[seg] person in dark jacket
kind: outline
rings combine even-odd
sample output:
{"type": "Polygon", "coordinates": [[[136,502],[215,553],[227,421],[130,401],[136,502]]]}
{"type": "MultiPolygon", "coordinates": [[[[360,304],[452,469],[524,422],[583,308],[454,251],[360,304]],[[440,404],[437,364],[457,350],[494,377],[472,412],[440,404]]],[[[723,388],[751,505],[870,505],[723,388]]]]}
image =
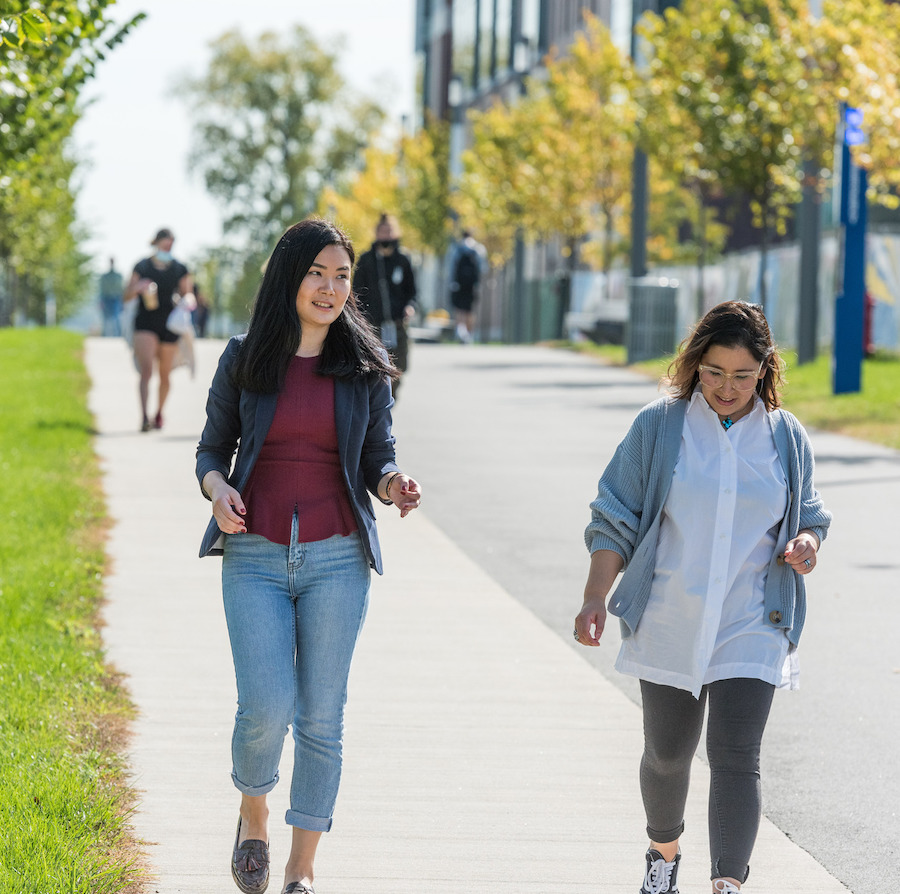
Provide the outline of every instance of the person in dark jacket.
{"type": "MultiPolygon", "coordinates": [[[[375,240],[370,250],[361,255],[354,279],[354,285],[360,308],[370,322],[375,326],[397,369],[403,374],[408,369],[409,353],[408,325],[415,312],[417,294],[414,274],[410,260],[399,248],[400,230],[398,222],[392,215],[382,214],[376,227],[375,240]]],[[[396,398],[400,382],[399,376],[393,383],[393,391],[396,398]]]]}
{"type": "Polygon", "coordinates": [[[212,515],[199,554],[223,554],[223,598],[237,681],[238,706],[232,742],[233,780],[242,797],[230,869],[238,888],[247,894],[263,892],[269,883],[268,792],[275,788],[286,728],[292,724],[295,746],[287,822],[294,830],[282,891],[286,894],[313,894],[314,860],[321,833],[330,829],[341,773],[343,716],[351,658],[366,614],[371,569],[382,573],[381,557],[369,491],[386,505],[395,504],[403,518],[420,504],[420,486],[397,467],[391,426],[391,377],[397,374],[376,336],[357,309],[350,285],[355,253],[347,237],[328,221],[310,219],[292,226],[279,240],[266,266],[246,336],[232,338],[223,353],[209,393],[206,423],[197,450],[196,472],[203,493],[212,503],[212,515]]]}

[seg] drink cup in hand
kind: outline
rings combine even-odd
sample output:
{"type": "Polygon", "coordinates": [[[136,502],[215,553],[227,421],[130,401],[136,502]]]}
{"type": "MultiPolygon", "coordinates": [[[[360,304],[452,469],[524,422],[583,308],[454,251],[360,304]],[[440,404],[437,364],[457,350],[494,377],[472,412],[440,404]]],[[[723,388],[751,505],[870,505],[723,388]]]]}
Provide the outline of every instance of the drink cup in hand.
{"type": "Polygon", "coordinates": [[[143,291],[143,302],[146,309],[151,311],[157,309],[159,305],[158,294],[158,289],[157,285],[154,281],[150,281],[143,291]]]}

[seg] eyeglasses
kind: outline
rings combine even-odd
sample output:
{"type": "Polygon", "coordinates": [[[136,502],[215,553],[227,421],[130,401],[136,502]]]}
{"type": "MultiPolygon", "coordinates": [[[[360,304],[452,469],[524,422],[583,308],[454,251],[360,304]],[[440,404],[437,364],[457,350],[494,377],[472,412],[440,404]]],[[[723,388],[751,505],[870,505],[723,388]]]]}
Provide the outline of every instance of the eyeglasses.
{"type": "Polygon", "coordinates": [[[743,392],[750,391],[754,389],[759,378],[759,374],[762,368],[762,362],[759,367],[756,373],[743,373],[727,374],[718,368],[702,365],[698,367],[700,382],[707,387],[715,389],[724,386],[730,379],[735,390],[743,392]]]}

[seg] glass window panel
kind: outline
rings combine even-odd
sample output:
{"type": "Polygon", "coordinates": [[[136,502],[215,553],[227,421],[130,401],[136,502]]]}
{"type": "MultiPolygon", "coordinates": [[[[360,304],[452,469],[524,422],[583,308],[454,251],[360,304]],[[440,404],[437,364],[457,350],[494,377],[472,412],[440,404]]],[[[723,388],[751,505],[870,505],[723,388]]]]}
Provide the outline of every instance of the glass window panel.
{"type": "Polygon", "coordinates": [[[493,53],[494,5],[493,0],[479,0],[479,48],[478,86],[484,87],[489,84],[493,74],[492,57],[493,53]]]}
{"type": "Polygon", "coordinates": [[[497,74],[502,75],[511,70],[513,66],[511,40],[513,7],[512,0],[496,0],[497,11],[495,29],[496,61],[497,74]]]}
{"type": "Polygon", "coordinates": [[[540,0],[522,0],[522,17],[521,30],[522,36],[528,38],[530,46],[534,49],[538,47],[540,28],[540,0]]]}
{"type": "Polygon", "coordinates": [[[475,85],[475,57],[477,17],[477,0],[456,0],[453,4],[453,51],[452,56],[453,74],[461,76],[465,88],[470,91],[475,85]]]}

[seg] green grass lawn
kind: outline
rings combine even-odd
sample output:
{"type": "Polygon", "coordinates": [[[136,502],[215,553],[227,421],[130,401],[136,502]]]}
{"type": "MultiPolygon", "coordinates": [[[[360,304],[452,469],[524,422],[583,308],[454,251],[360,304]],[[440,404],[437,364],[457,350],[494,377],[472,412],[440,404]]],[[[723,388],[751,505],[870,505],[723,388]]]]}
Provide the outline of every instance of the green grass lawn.
{"type": "MultiPolygon", "coordinates": [[[[794,413],[805,426],[839,433],[900,449],[900,356],[885,354],[865,359],[863,364],[861,393],[834,395],[832,391],[830,354],[821,354],[814,363],[797,365],[795,353],[784,352],[786,383],[782,393],[784,407],[794,413]]],[[[624,346],[555,342],[557,346],[569,348],[615,365],[625,366],[626,352],[624,346]]],[[[666,373],[671,356],[633,365],[634,369],[656,380],[666,373]]]]}
{"type": "Polygon", "coordinates": [[[98,622],[104,564],[105,512],[86,401],[89,382],[81,359],[82,337],[62,331],[1,329],[0,334],[0,468],[5,520],[0,546],[0,825],[0,890],[5,894],[101,894],[127,891],[139,876],[127,822],[132,796],[125,784],[121,754],[132,705],[104,660],[98,622]]]}

